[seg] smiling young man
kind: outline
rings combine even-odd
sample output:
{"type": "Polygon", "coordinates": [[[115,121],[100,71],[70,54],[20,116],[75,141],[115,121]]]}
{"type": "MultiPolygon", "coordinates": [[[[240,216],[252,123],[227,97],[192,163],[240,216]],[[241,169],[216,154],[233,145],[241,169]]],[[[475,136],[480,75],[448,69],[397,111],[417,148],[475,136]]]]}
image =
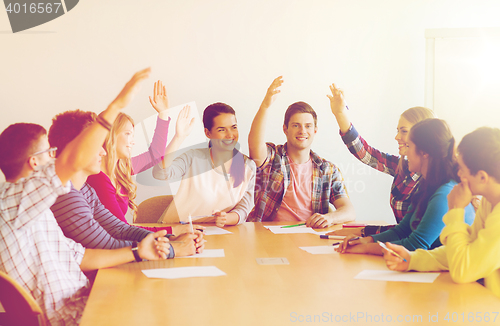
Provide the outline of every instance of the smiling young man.
{"type": "Polygon", "coordinates": [[[496,296],[500,297],[500,261],[499,257],[500,247],[500,172],[500,129],[483,127],[465,136],[458,147],[458,160],[461,183],[455,186],[448,196],[449,212],[442,218],[445,225],[440,236],[443,246],[430,251],[419,249],[411,253],[403,247],[387,243],[388,247],[407,260],[406,262],[384,250],[384,258],[389,269],[400,271],[414,270],[419,271],[434,271],[449,270],[450,275],[455,282],[460,283],[479,281],[492,291],[496,296]],[[473,224],[469,226],[464,220],[465,208],[470,202],[474,194],[483,196],[473,224]]]}
{"type": "Polygon", "coordinates": [[[278,89],[284,81],[281,76],[276,78],[270,86],[262,103],[253,121],[248,139],[250,156],[258,166],[257,170],[255,204],[250,221],[303,221],[308,226],[319,228],[327,227],[333,224],[355,220],[354,209],[349,199],[341,173],[334,164],[321,158],[311,150],[312,143],[317,132],[317,117],[315,111],[306,102],[296,102],[289,106],[285,114],[283,128],[287,141],[283,146],[264,142],[267,112],[279,91],[278,89]],[[334,205],[337,210],[329,212],[329,203],[334,205]]]}

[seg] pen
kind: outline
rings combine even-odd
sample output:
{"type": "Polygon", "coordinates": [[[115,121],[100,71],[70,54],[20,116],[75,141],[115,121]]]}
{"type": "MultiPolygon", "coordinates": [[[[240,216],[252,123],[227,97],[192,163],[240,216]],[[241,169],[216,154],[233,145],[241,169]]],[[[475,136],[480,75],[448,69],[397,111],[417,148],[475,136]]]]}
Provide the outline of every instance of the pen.
{"type": "Polygon", "coordinates": [[[342,240],[346,237],[344,236],[327,235],[320,235],[320,238],[323,239],[329,239],[338,240],[342,240]]]}
{"type": "Polygon", "coordinates": [[[331,244],[333,245],[331,246],[335,246],[340,244],[343,242],[336,242],[331,244]]]}
{"type": "Polygon", "coordinates": [[[193,228],[191,215],[189,215],[188,218],[190,226],[191,232],[192,233],[194,233],[194,229],[193,228]]]}
{"type": "Polygon", "coordinates": [[[305,225],[307,223],[301,223],[293,225],[282,226],[281,228],[287,228],[301,226],[305,225]]]}
{"type": "Polygon", "coordinates": [[[408,261],[393,250],[389,248],[383,243],[379,241],[376,242],[380,245],[380,246],[388,251],[392,254],[401,259],[405,262],[407,262],[408,261]]]}

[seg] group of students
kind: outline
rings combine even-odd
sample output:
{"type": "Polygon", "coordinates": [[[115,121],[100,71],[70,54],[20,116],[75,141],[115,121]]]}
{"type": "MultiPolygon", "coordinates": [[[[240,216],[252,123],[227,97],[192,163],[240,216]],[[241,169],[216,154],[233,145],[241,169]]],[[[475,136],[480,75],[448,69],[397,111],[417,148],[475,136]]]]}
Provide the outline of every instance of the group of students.
{"type": "MultiPolygon", "coordinates": [[[[55,117],[47,135],[44,128],[34,124],[20,123],[9,126],[0,135],[0,167],[7,181],[0,185],[0,270],[10,275],[33,295],[52,325],[79,323],[94,270],[133,261],[165,259],[201,253],[204,248],[203,226],[178,224],[190,215],[200,217],[197,222],[215,222],[217,226],[235,225],[248,221],[303,221],[307,226],[322,228],[354,220],[355,214],[339,169],[310,150],[318,129],[316,112],[305,102],[295,102],[286,109],[283,128],[287,141],[283,146],[265,142],[266,116],[283,83],[281,76],[272,82],[252,123],[248,138],[249,156],[242,154],[236,147],[239,137],[235,111],[225,103],[208,105],[203,114],[204,131],[209,141],[207,148],[192,149],[175,158],[176,152],[194,126],[189,107],[184,107],[177,118],[174,137],[166,147],[170,119],[167,93],[161,81],[155,82],[151,104],[158,114],[154,136],[147,152],[132,158],[134,123],[131,117],[120,112],[132,99],[139,86],[151,73],[146,69],[135,74],[112,103],[100,114],[76,110],[62,113],[55,117]],[[179,190],[159,220],[174,226],[156,228],[130,226],[125,218],[128,208],[137,213],[136,188],[132,175],[151,168],[155,178],[165,180],[181,179],[179,190]]],[[[500,219],[494,209],[500,200],[500,129],[481,128],[464,137],[458,148],[458,161],[455,151],[455,141],[446,123],[436,118],[431,110],[420,107],[411,108],[402,114],[397,128],[398,155],[385,154],[368,145],[349,121],[342,92],[332,83],[329,96],[331,109],[338,123],[342,139],[352,153],[362,162],[394,177],[390,199],[397,226],[372,226],[349,232],[333,231],[348,236],[337,250],[342,253],[362,253],[384,255],[388,268],[395,270],[449,270],[456,282],[484,281],[484,285],[500,297],[500,265],[497,253],[500,248],[495,232],[500,219]],[[376,241],[384,242],[407,261],[381,249],[376,241]],[[476,195],[483,196],[476,213],[471,203],[476,195]]]]}

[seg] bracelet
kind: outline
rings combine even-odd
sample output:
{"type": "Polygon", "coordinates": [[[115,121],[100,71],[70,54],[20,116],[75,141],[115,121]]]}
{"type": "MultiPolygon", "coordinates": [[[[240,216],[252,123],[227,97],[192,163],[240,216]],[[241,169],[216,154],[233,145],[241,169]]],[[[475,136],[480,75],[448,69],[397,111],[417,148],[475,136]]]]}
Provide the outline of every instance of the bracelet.
{"type": "Polygon", "coordinates": [[[111,124],[101,116],[101,114],[100,113],[97,117],[96,121],[103,127],[109,131],[111,130],[112,126],[112,124],[111,124]]]}
{"type": "Polygon", "coordinates": [[[131,249],[137,263],[138,262],[142,262],[142,260],[140,256],[139,255],[138,250],[138,246],[137,241],[134,241],[132,245],[132,249],[131,249]]]}

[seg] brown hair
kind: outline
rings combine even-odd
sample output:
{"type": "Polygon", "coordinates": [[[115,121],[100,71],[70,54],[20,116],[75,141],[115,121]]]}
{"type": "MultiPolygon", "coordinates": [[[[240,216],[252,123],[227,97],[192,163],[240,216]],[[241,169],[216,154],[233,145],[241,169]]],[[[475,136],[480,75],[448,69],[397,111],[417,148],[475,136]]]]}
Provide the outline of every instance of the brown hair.
{"type": "Polygon", "coordinates": [[[317,124],[317,117],[316,113],[312,107],[308,104],[304,102],[295,102],[288,107],[285,113],[284,121],[284,125],[288,128],[288,125],[289,121],[294,114],[299,113],[308,113],[312,115],[314,120],[314,125],[316,128],[317,124]]]}
{"type": "Polygon", "coordinates": [[[22,171],[24,164],[31,154],[35,153],[37,142],[41,136],[46,135],[46,131],[45,128],[37,124],[29,123],[18,123],[8,126],[0,135],[0,168],[4,174],[6,179],[8,180],[16,178],[22,171]]]}

